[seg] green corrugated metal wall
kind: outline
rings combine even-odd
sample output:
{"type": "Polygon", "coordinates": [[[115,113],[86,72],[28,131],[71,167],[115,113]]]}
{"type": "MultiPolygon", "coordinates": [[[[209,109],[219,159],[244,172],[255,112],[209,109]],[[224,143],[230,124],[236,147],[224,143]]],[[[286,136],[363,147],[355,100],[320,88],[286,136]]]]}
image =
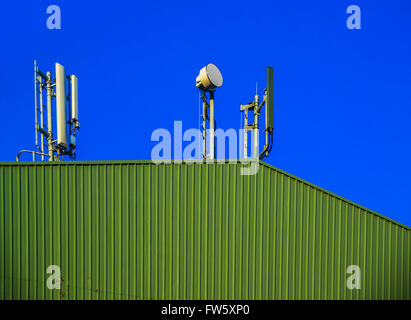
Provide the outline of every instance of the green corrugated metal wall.
{"type": "Polygon", "coordinates": [[[411,253],[411,229],[263,163],[255,176],[240,176],[241,164],[171,164],[155,165],[149,162],[118,162],[69,162],[56,164],[30,163],[0,163],[0,299],[136,299],[407,299],[411,298],[410,259],[411,253]],[[61,290],[49,290],[46,286],[46,268],[50,265],[60,265],[63,279],[61,290]],[[346,289],[348,265],[358,265],[361,269],[361,290],[346,289]]]}

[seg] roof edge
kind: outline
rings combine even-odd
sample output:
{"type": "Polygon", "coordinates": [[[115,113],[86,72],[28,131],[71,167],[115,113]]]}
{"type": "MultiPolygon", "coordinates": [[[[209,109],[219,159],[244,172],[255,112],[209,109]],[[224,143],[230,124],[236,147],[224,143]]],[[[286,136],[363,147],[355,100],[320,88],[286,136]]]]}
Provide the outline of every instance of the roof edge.
{"type": "Polygon", "coordinates": [[[411,231],[411,227],[408,226],[397,221],[387,217],[379,213],[361,205],[345,198],[330,191],[325,189],[318,186],[282,170],[260,160],[260,164],[270,169],[278,172],[298,181],[314,188],[330,195],[342,201],[352,205],[358,208],[366,211],[372,214],[399,226],[408,230],[411,231]]]}
{"type": "MultiPolygon", "coordinates": [[[[96,164],[100,165],[109,164],[107,165],[120,164],[157,164],[150,160],[88,160],[86,161],[75,161],[47,162],[49,161],[41,162],[24,161],[20,162],[0,162],[0,166],[42,166],[55,165],[59,166],[72,165],[92,165],[96,164]]],[[[353,206],[366,211],[372,214],[399,226],[411,232],[411,227],[394,220],[345,198],[296,176],[289,173],[262,161],[259,161],[260,165],[280,173],[286,176],[325,193],[353,206]]],[[[224,161],[220,160],[214,160],[214,162],[207,161],[205,160],[201,162],[195,162],[195,164],[223,164],[221,163],[235,164],[244,163],[244,159],[225,159],[224,161]]],[[[187,164],[180,160],[167,160],[167,162],[162,164],[168,165],[172,164],[181,165],[187,164]]]]}

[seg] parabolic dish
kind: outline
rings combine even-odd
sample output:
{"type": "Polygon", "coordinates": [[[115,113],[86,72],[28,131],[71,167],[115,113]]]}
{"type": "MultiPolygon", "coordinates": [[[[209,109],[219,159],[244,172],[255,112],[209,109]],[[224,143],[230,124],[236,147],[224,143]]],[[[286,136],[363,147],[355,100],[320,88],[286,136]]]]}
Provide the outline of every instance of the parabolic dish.
{"type": "Polygon", "coordinates": [[[209,79],[209,80],[213,87],[221,87],[223,82],[223,78],[221,73],[218,68],[214,64],[210,63],[206,66],[207,75],[209,79]]]}
{"type": "Polygon", "coordinates": [[[208,91],[208,90],[212,90],[216,88],[221,87],[223,80],[221,73],[217,67],[214,64],[210,63],[204,67],[200,70],[199,74],[196,79],[196,85],[197,87],[208,91]]]}

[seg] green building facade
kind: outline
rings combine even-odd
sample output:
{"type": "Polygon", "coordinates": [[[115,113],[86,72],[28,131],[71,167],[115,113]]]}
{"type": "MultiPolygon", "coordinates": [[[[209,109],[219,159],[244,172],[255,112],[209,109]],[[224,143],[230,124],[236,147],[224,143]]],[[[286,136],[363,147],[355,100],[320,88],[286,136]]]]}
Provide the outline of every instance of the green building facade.
{"type": "Polygon", "coordinates": [[[241,175],[242,163],[206,164],[154,164],[148,161],[92,161],[88,162],[32,163],[0,163],[0,299],[411,299],[411,229],[407,227],[262,162],[256,175],[241,175]],[[49,289],[47,280],[54,274],[47,274],[47,268],[53,265],[60,269],[61,289],[49,289]],[[354,282],[348,266],[359,266],[354,282]],[[356,288],[349,289],[346,282],[355,283],[356,288]]]}

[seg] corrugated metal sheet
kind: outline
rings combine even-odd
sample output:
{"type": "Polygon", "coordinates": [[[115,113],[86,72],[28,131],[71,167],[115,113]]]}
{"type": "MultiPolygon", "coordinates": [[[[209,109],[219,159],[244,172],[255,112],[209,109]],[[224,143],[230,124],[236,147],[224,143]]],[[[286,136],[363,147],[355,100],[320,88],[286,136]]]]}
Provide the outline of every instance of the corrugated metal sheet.
{"type": "Polygon", "coordinates": [[[207,299],[411,299],[410,259],[411,253],[411,230],[404,226],[263,163],[255,176],[240,176],[241,164],[181,164],[155,165],[149,162],[69,162],[56,164],[28,163],[0,163],[0,299],[207,299]],[[49,290],[46,286],[46,268],[50,265],[61,266],[63,280],[61,290],[49,290]],[[349,290],[346,286],[347,275],[346,270],[349,265],[358,265],[362,272],[361,290],[349,290]]]}

